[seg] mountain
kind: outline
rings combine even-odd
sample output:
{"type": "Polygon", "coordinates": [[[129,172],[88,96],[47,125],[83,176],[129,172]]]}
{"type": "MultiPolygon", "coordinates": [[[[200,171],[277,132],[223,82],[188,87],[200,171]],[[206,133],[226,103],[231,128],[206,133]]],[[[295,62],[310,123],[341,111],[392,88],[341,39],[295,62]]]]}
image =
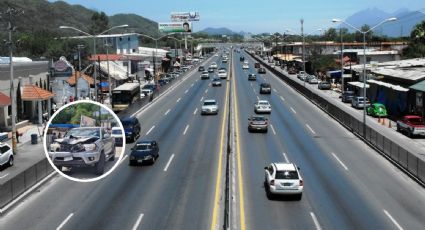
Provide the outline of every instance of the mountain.
{"type": "Polygon", "coordinates": [[[230,35],[237,34],[237,33],[229,29],[224,27],[218,28],[217,28],[208,27],[198,32],[202,33],[205,33],[209,35],[230,35]]]}
{"type": "MultiPolygon", "coordinates": [[[[18,29],[19,32],[50,31],[56,32],[61,34],[65,33],[58,28],[62,25],[71,26],[77,28],[83,31],[89,32],[92,24],[91,17],[97,11],[88,9],[80,5],[71,5],[62,1],[58,1],[50,2],[46,0],[0,0],[0,11],[3,12],[10,6],[24,11],[24,14],[15,17],[16,21],[15,25],[18,29]]],[[[118,15],[109,16],[109,26],[128,24],[135,31],[151,35],[156,34],[157,28],[157,23],[153,21],[134,14],[116,14],[118,15]]],[[[1,22],[2,26],[5,22],[1,22]]]]}
{"type": "MultiPolygon", "coordinates": [[[[397,21],[387,23],[375,29],[374,32],[375,34],[384,35],[391,37],[409,36],[411,31],[414,26],[424,20],[424,15],[417,11],[411,11],[405,8],[401,8],[391,13],[386,12],[377,8],[369,8],[355,13],[349,17],[345,19],[346,22],[360,29],[364,24],[371,26],[375,25],[390,17],[396,17],[397,21]]],[[[350,27],[349,30],[353,31],[350,27]]],[[[346,27],[345,25],[342,26],[346,27]]]]}

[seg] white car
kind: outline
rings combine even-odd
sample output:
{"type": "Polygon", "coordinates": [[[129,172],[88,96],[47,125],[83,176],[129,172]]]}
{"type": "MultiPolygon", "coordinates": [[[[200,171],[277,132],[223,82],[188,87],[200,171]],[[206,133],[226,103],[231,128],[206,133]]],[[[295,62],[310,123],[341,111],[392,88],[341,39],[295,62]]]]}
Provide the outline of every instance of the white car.
{"type": "Polygon", "coordinates": [[[249,69],[249,65],[247,64],[243,64],[242,68],[245,69],[249,69]]]}
{"type": "Polygon", "coordinates": [[[254,109],[255,113],[271,113],[272,109],[270,103],[266,100],[261,100],[257,101],[254,105],[254,109]]]}
{"type": "Polygon", "coordinates": [[[212,62],[210,66],[210,68],[216,68],[214,69],[218,68],[218,67],[217,63],[213,62],[212,62]]]}
{"type": "Polygon", "coordinates": [[[224,69],[220,69],[218,72],[218,74],[219,78],[224,79],[228,78],[227,77],[227,71],[224,69]]]}
{"type": "Polygon", "coordinates": [[[263,169],[265,169],[265,179],[264,184],[266,191],[267,196],[270,200],[273,195],[295,195],[297,200],[301,200],[302,196],[303,188],[303,180],[299,172],[299,168],[295,164],[291,163],[273,163],[263,169]]]}
{"type": "Polygon", "coordinates": [[[1,143],[0,141],[0,166],[6,166],[4,165],[13,166],[14,160],[13,152],[10,146],[6,143],[1,143]]]}
{"type": "Polygon", "coordinates": [[[244,64],[248,64],[250,63],[246,60],[245,59],[244,64]]]}
{"type": "Polygon", "coordinates": [[[201,108],[201,115],[208,114],[218,114],[218,104],[216,100],[212,99],[207,99],[206,101],[205,99],[201,108]]]}

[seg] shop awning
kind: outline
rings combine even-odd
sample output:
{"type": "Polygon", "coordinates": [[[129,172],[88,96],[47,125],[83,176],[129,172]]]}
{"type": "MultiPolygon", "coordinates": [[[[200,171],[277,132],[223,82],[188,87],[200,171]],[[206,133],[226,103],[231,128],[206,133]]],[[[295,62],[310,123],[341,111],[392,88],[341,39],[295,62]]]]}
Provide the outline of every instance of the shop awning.
{"type": "Polygon", "coordinates": [[[3,107],[11,105],[11,98],[8,96],[0,92],[0,107],[3,107]]]}
{"type": "Polygon", "coordinates": [[[425,80],[423,81],[422,81],[409,87],[409,89],[413,89],[413,90],[425,92],[425,80]]]}
{"type": "Polygon", "coordinates": [[[21,97],[23,101],[40,101],[47,100],[54,97],[55,94],[49,91],[43,89],[37,86],[33,85],[26,85],[22,87],[22,95],[21,97]]]}
{"type": "Polygon", "coordinates": [[[385,82],[374,80],[369,80],[366,82],[370,83],[386,87],[386,88],[390,88],[397,91],[405,92],[409,91],[409,89],[402,87],[401,86],[392,84],[385,82]]]}
{"type": "MultiPolygon", "coordinates": [[[[347,83],[356,87],[363,88],[364,88],[364,86],[363,82],[360,82],[356,81],[354,82],[349,82],[347,83]]],[[[371,86],[368,84],[366,84],[366,88],[368,88],[371,86]]]]}

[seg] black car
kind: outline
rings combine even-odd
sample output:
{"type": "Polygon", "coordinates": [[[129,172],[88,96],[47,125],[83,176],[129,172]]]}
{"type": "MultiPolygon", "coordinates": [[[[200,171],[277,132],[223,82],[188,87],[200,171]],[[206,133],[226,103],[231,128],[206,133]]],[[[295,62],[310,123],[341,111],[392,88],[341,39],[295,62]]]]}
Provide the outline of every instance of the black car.
{"type": "Polygon", "coordinates": [[[130,142],[134,142],[140,135],[141,126],[137,118],[133,117],[129,117],[127,118],[121,119],[121,122],[124,128],[125,136],[127,141],[128,140],[130,142]]]}
{"type": "Polygon", "coordinates": [[[347,103],[351,103],[351,102],[354,97],[354,91],[344,91],[341,96],[342,102],[347,103]]]}
{"type": "Polygon", "coordinates": [[[260,86],[260,94],[271,94],[271,85],[268,83],[261,83],[260,86]]]}
{"type": "Polygon", "coordinates": [[[323,90],[327,90],[331,89],[331,85],[330,83],[326,81],[321,81],[323,82],[318,83],[318,89],[323,90]]]}
{"type": "Polygon", "coordinates": [[[135,144],[134,147],[131,148],[131,152],[129,158],[129,165],[132,166],[146,162],[148,162],[152,164],[154,164],[156,160],[159,156],[159,148],[157,142],[152,140],[147,140],[149,141],[140,141],[135,144]]]}
{"type": "Polygon", "coordinates": [[[248,80],[251,81],[256,81],[256,75],[251,73],[251,74],[248,75],[248,80]]]}
{"type": "Polygon", "coordinates": [[[205,70],[204,66],[199,66],[198,68],[198,72],[201,72],[205,70]]]}
{"type": "Polygon", "coordinates": [[[257,62],[254,64],[254,68],[260,68],[260,63],[257,62]]]}
{"type": "Polygon", "coordinates": [[[261,74],[266,74],[266,72],[265,68],[261,67],[262,68],[258,68],[258,73],[261,74]]]}
{"type": "Polygon", "coordinates": [[[245,59],[242,55],[240,58],[240,62],[241,60],[243,62],[245,59]]]}
{"type": "Polygon", "coordinates": [[[209,73],[214,73],[214,68],[209,67],[208,70],[209,73]]]}

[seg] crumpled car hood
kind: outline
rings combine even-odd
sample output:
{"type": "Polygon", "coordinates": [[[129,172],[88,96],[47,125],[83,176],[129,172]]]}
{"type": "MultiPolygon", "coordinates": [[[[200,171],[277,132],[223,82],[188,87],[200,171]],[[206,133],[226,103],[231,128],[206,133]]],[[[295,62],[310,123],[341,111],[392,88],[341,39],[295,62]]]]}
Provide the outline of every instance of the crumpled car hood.
{"type": "Polygon", "coordinates": [[[75,145],[73,144],[84,143],[89,143],[97,141],[100,138],[92,136],[94,137],[80,137],[70,138],[56,139],[55,142],[61,143],[75,145]]]}

